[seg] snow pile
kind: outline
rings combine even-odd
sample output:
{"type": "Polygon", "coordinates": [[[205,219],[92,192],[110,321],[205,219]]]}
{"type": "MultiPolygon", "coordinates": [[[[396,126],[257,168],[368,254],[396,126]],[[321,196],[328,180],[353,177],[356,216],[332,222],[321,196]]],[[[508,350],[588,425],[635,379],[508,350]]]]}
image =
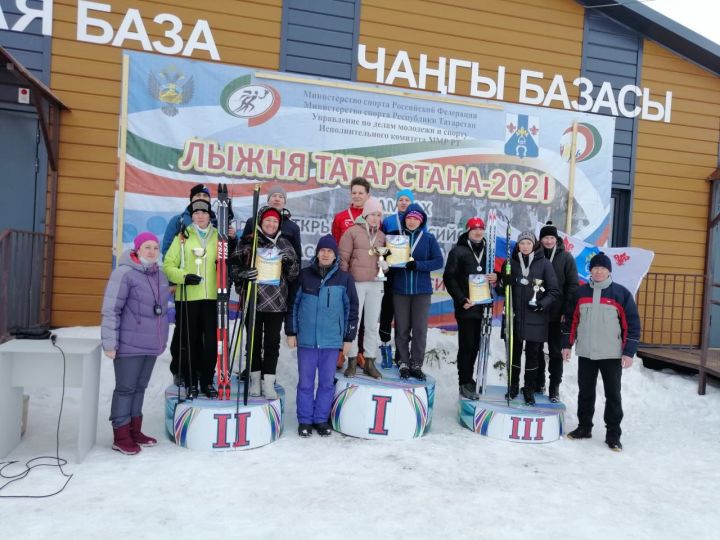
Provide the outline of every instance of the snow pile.
{"type": "MultiPolygon", "coordinates": [[[[711,381],[706,397],[696,395],[697,377],[646,370],[639,361],[623,375],[623,454],[611,453],[603,443],[602,386],[599,382],[594,438],[580,441],[563,440],[547,445],[522,445],[487,439],[461,427],[457,421],[456,336],[433,329],[429,333],[427,371],[438,380],[431,433],[422,439],[402,442],[358,440],[335,434],[328,439],[297,437],[295,412],[296,354],[282,346],[277,382],[287,389],[285,432],[277,442],[256,450],[224,453],[193,452],[177,447],[165,437],[164,425],[164,390],[171,381],[168,352],[159,359],[146,395],[144,431],[161,439],[157,447],[144,449],[139,456],[125,456],[110,450],[112,435],[108,418],[114,381],[111,361],[103,358],[97,444],[79,466],[72,461],[64,470],[75,475],[63,493],[50,499],[5,499],[0,502],[0,528],[3,538],[142,538],[190,537],[263,538],[497,538],[528,534],[541,538],[714,538],[720,523],[720,515],[712,505],[720,487],[720,387],[711,381]]],[[[29,427],[21,443],[6,459],[23,462],[37,455],[53,455],[60,388],[30,389],[29,427]]],[[[35,469],[26,480],[1,490],[0,495],[51,493],[65,481],[56,469],[35,469]]],[[[61,456],[72,457],[79,391],[67,390],[61,434],[61,456]]],[[[560,395],[567,406],[566,425],[569,430],[576,426],[577,364],[574,359],[567,367],[560,395]]],[[[99,328],[61,329],[60,335],[99,338],[99,328]]],[[[504,345],[497,338],[492,344],[493,359],[504,358],[504,345]]],[[[5,475],[21,472],[20,464],[4,469],[5,475]]],[[[498,384],[502,375],[493,369],[489,382],[498,384]]]]}

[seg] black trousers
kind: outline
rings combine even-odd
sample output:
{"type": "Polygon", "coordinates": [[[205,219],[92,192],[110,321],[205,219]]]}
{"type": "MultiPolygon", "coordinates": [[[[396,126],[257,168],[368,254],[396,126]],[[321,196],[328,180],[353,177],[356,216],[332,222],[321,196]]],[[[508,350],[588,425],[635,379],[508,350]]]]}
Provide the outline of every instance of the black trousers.
{"type": "MultiPolygon", "coordinates": [[[[563,367],[563,363],[561,351],[561,321],[550,321],[548,335],[549,363],[550,386],[558,386],[562,383],[563,367]]],[[[546,366],[544,354],[540,354],[538,361],[538,368],[536,385],[538,389],[546,385],[545,370],[546,366]]]]}
{"type": "Polygon", "coordinates": [[[384,293],[381,305],[381,310],[379,322],[379,335],[381,343],[386,343],[391,341],[392,324],[394,317],[394,305],[392,287],[392,273],[390,273],[387,280],[384,284],[384,293]]]}
{"type": "Polygon", "coordinates": [[[516,337],[519,336],[519,328],[516,326],[514,330],[515,336],[513,343],[513,353],[511,383],[512,386],[520,386],[519,383],[521,362],[521,358],[523,350],[523,343],[525,346],[525,365],[524,378],[523,382],[525,387],[535,388],[538,369],[538,364],[539,358],[543,353],[542,348],[544,343],[540,342],[524,341],[516,337]]]}
{"type": "Polygon", "coordinates": [[[579,392],[577,413],[579,426],[592,430],[595,407],[597,378],[599,371],[602,377],[606,401],[604,413],[604,419],[608,436],[620,437],[621,433],[620,423],[623,417],[621,398],[621,382],[622,370],[621,359],[592,360],[585,357],[579,357],[578,366],[578,380],[579,392]]]}
{"type": "Polygon", "coordinates": [[[216,365],[217,355],[217,304],[215,300],[198,300],[185,302],[176,302],[176,328],[171,343],[171,352],[172,356],[171,369],[174,373],[181,373],[187,384],[198,385],[198,379],[201,386],[212,384],[216,365]]]}
{"type": "Polygon", "coordinates": [[[481,336],[482,318],[457,318],[458,332],[458,344],[457,365],[459,385],[474,383],[474,366],[478,354],[481,336]]]}
{"type": "MultiPolygon", "coordinates": [[[[256,372],[260,371],[264,374],[275,375],[279,356],[280,340],[280,333],[285,316],[285,312],[256,312],[253,349],[251,368],[251,372],[256,372]]],[[[246,340],[246,346],[247,358],[250,359],[250,349],[251,345],[249,323],[249,316],[246,320],[246,325],[248,333],[246,340]]]]}

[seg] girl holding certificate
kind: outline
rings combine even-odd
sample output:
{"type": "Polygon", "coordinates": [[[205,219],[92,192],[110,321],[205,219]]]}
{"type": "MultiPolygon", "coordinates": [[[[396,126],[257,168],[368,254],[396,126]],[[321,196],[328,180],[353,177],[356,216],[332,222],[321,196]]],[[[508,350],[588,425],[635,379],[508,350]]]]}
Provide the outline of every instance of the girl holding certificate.
{"type": "MultiPolygon", "coordinates": [[[[359,305],[359,314],[364,314],[365,328],[363,340],[363,348],[365,355],[364,373],[374,378],[381,378],[381,374],[376,368],[374,364],[379,347],[378,332],[379,319],[383,294],[384,273],[388,268],[388,264],[378,256],[385,246],[385,235],[380,229],[382,218],[382,206],[376,198],[370,197],[364,204],[362,218],[343,234],[339,243],[340,269],[351,274],[355,282],[359,305]]],[[[345,372],[346,377],[355,377],[358,361],[358,337],[353,340],[349,353],[348,366],[345,372]]]]}
{"type": "Polygon", "coordinates": [[[498,279],[492,268],[487,268],[487,243],[485,237],[485,222],[479,217],[472,217],[467,222],[465,231],[460,237],[448,256],[443,276],[444,283],[447,291],[453,299],[454,312],[458,327],[458,345],[457,364],[460,394],[469,399],[478,399],[476,391],[476,383],[473,379],[473,369],[480,343],[480,336],[485,310],[492,309],[492,303],[474,303],[471,292],[471,276],[484,276],[486,295],[491,301],[490,288],[498,279]]]}
{"type": "MultiPolygon", "coordinates": [[[[257,297],[257,305],[254,329],[248,328],[248,333],[254,331],[254,337],[249,335],[246,341],[246,348],[250,370],[250,383],[249,394],[254,397],[264,395],[266,399],[276,399],[277,395],[274,388],[277,364],[279,356],[280,336],[283,321],[292,301],[288,294],[288,284],[297,278],[299,271],[299,262],[292,244],[281,235],[282,213],[272,207],[263,207],[258,212],[256,265],[258,290],[257,297]],[[250,342],[254,339],[252,359],[250,357],[250,342]]],[[[231,260],[230,275],[234,282],[241,281],[243,272],[249,269],[251,259],[253,239],[252,235],[247,235],[241,241],[231,260]]],[[[245,324],[249,325],[248,317],[245,324]]]]}
{"type": "Polygon", "coordinates": [[[419,204],[414,203],[409,205],[402,221],[404,234],[409,238],[409,255],[404,267],[394,269],[393,294],[395,317],[395,341],[401,378],[406,379],[412,376],[420,380],[426,380],[422,368],[425,354],[428,318],[433,290],[430,273],[443,267],[443,256],[436,239],[427,229],[427,216],[419,204]]]}

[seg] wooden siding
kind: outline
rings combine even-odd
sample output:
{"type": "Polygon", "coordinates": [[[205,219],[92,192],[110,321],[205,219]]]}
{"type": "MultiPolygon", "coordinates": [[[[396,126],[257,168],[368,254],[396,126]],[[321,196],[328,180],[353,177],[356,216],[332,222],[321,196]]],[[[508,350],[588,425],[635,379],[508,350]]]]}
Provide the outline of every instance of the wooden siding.
{"type": "MultiPolygon", "coordinates": [[[[51,87],[72,111],[63,114],[61,130],[57,220],[57,241],[54,268],[52,325],[63,326],[98,324],[104,286],[111,269],[112,250],[113,206],[117,168],[118,115],[120,108],[121,48],[76,41],[77,2],[68,0],[56,0],[54,4],[54,23],[52,43],[51,87]]],[[[208,20],[223,63],[252,66],[276,70],[279,65],[282,0],[218,0],[202,3],[191,0],[175,0],[171,3],[136,0],[113,0],[113,14],[97,14],[117,28],[128,8],[135,7],[142,13],[151,40],[161,38],[151,20],[157,13],[170,12],[181,18],[184,24],[181,34],[187,40],[196,19],[208,20]]],[[[209,54],[199,50],[193,59],[209,60],[209,54]]],[[[127,41],[127,48],[138,49],[135,42],[127,41]]]]}
{"type": "MultiPolygon", "coordinates": [[[[515,101],[518,95],[520,70],[524,68],[544,72],[547,76],[559,73],[570,82],[579,75],[583,37],[584,10],[579,4],[565,0],[486,0],[479,2],[474,0],[404,1],[362,0],[359,42],[368,47],[368,59],[375,62],[377,47],[384,47],[392,57],[399,50],[407,51],[417,73],[420,52],[429,56],[429,67],[436,67],[434,60],[441,56],[480,62],[481,75],[496,78],[498,65],[506,66],[505,101],[515,101]]],[[[466,68],[458,71],[457,95],[469,95],[470,74],[466,68]]],[[[358,81],[375,82],[375,71],[358,68],[358,81]]],[[[428,90],[432,90],[435,79],[430,78],[428,90]]],[[[387,61],[387,71],[392,61],[387,61]]]]}

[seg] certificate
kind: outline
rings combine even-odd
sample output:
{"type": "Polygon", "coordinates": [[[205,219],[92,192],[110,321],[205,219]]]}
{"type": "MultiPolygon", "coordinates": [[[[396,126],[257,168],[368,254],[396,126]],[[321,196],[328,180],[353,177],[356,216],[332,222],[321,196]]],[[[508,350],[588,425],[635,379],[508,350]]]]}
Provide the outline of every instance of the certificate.
{"type": "Polygon", "coordinates": [[[385,258],[388,265],[392,267],[404,267],[408,261],[410,256],[410,251],[409,238],[404,235],[387,235],[385,239],[386,241],[386,247],[390,249],[391,253],[385,258]]]}
{"type": "Polygon", "coordinates": [[[260,248],[257,250],[256,265],[258,273],[257,283],[264,285],[280,285],[282,266],[281,253],[275,248],[260,248]]]}
{"type": "Polygon", "coordinates": [[[485,274],[470,274],[468,278],[469,290],[469,299],[471,303],[475,305],[492,303],[492,298],[489,283],[485,274]]]}

